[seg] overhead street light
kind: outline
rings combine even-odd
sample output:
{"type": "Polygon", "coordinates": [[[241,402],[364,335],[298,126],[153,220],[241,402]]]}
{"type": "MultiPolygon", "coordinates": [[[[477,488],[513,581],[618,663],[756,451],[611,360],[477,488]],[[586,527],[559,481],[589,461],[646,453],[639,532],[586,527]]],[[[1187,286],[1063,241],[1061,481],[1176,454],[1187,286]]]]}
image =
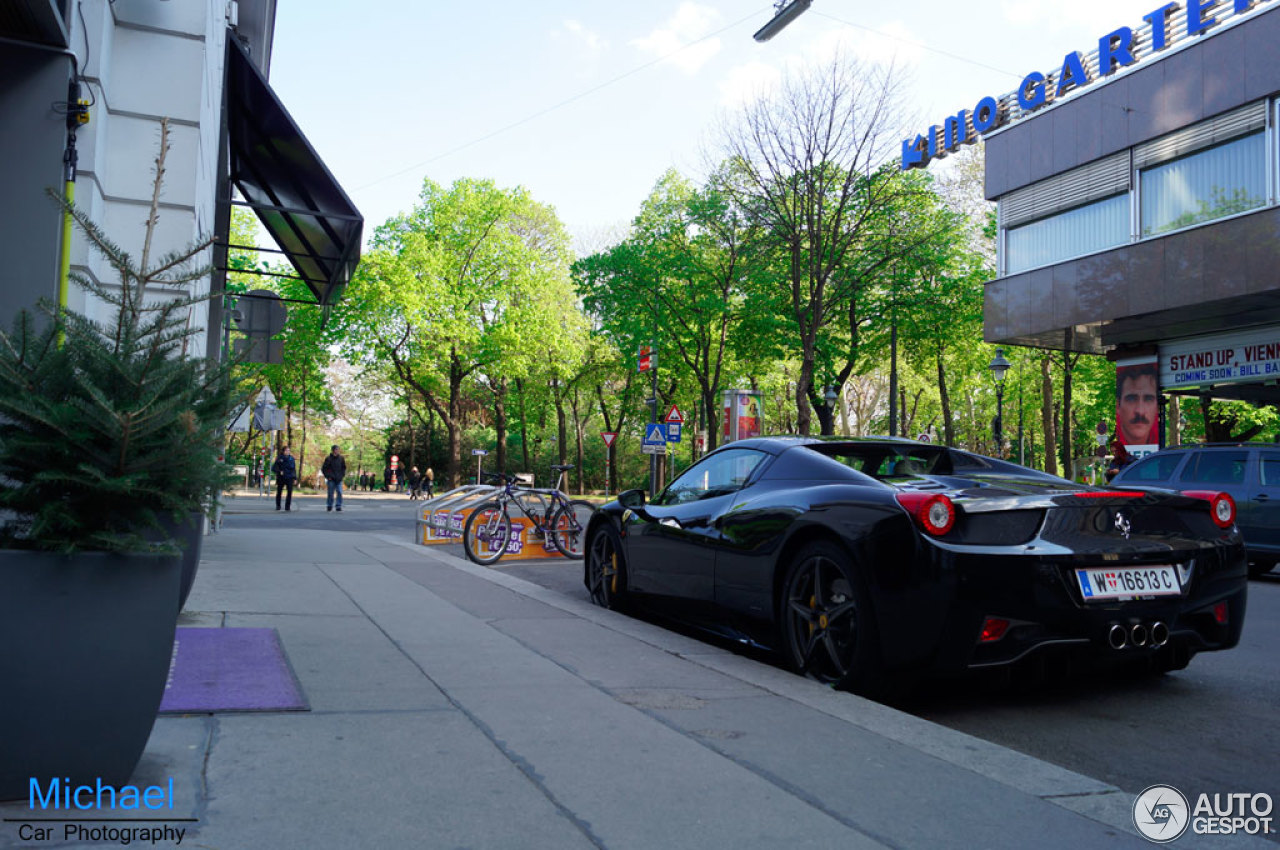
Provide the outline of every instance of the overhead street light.
{"type": "Polygon", "coordinates": [[[770,39],[782,30],[811,6],[812,0],[792,0],[788,3],[784,0],[780,0],[775,5],[775,17],[753,35],[754,40],[762,43],[770,39]]]}

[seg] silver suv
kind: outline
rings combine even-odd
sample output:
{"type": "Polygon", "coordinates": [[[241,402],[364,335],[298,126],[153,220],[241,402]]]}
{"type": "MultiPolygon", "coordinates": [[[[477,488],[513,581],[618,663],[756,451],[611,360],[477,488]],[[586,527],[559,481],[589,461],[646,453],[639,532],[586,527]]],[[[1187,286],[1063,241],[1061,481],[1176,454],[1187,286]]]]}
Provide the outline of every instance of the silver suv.
{"type": "Polygon", "coordinates": [[[1228,492],[1237,504],[1237,524],[1244,537],[1250,561],[1250,575],[1256,577],[1271,570],[1280,559],[1280,443],[1237,443],[1179,446],[1158,451],[1121,470],[1111,482],[1112,486],[1155,487],[1179,490],[1214,490],[1228,492]]]}

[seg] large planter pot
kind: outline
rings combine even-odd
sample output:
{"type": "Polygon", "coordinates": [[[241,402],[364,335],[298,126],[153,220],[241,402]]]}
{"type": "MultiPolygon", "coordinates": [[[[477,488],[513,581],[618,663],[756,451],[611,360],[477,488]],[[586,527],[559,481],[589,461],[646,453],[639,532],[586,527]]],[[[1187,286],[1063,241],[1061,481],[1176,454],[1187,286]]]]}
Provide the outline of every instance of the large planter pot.
{"type": "Polygon", "coordinates": [[[182,559],[178,606],[180,612],[183,609],[194,583],[199,564],[204,536],[203,531],[204,514],[198,510],[188,514],[182,522],[175,522],[167,517],[160,520],[167,536],[176,542],[182,549],[182,559]]]}
{"type": "Polygon", "coordinates": [[[125,784],[133,772],[149,738],[164,691],[170,664],[178,609],[181,555],[86,553],[70,556],[41,552],[2,550],[0,554],[0,682],[5,696],[0,700],[0,800],[27,799],[32,777],[45,789],[53,777],[76,784],[125,784]]]}

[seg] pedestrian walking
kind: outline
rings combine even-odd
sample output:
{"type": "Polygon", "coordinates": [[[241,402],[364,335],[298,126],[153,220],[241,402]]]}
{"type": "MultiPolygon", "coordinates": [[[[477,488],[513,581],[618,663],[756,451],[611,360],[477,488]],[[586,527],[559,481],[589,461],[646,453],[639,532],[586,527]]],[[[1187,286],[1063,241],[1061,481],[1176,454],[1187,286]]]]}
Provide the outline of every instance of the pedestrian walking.
{"type": "Polygon", "coordinates": [[[431,467],[427,467],[423,475],[424,484],[426,491],[427,498],[432,498],[434,495],[434,474],[431,467]]]}
{"type": "Polygon", "coordinates": [[[383,488],[384,492],[389,492],[391,488],[391,484],[393,477],[393,471],[389,463],[384,469],[383,476],[383,488]]]}
{"type": "Polygon", "coordinates": [[[336,510],[341,512],[343,499],[343,482],[346,472],[346,463],[338,445],[333,445],[330,453],[323,462],[321,471],[327,483],[327,511],[335,510],[335,492],[336,494],[336,510]]]}
{"type": "Polygon", "coordinates": [[[297,478],[296,460],[291,453],[290,447],[286,445],[281,450],[273,464],[271,470],[276,476],[276,509],[281,511],[281,500],[282,490],[288,490],[284,500],[284,511],[290,511],[292,495],[297,478]]]}
{"type": "Polygon", "coordinates": [[[415,500],[421,498],[422,475],[416,466],[411,469],[409,477],[410,499],[415,500]]]}

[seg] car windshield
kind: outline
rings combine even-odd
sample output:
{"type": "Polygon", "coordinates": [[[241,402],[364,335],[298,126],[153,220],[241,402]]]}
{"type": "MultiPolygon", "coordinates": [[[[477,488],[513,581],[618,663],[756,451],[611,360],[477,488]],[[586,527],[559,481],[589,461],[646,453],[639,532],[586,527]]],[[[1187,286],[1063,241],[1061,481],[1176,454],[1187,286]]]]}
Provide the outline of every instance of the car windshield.
{"type": "Polygon", "coordinates": [[[719,451],[701,460],[671,483],[654,501],[655,505],[668,506],[703,500],[735,492],[743,486],[757,466],[768,456],[758,451],[736,448],[719,451]]]}
{"type": "Polygon", "coordinates": [[[901,444],[824,444],[810,446],[813,450],[839,461],[859,472],[879,480],[891,478],[927,474],[951,474],[953,470],[949,453],[941,447],[901,444]]]}

